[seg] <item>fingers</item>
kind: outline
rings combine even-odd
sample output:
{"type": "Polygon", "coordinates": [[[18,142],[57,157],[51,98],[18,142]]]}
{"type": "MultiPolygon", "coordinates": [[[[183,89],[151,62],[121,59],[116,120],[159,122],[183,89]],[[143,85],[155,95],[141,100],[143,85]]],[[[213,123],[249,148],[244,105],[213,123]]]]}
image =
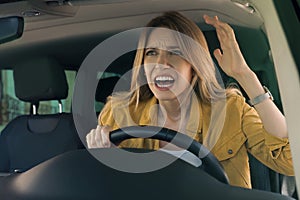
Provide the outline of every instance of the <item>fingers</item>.
{"type": "Polygon", "coordinates": [[[109,137],[109,134],[111,130],[111,128],[107,126],[103,126],[105,127],[102,127],[101,131],[102,141],[101,139],[103,147],[108,148],[112,145],[111,144],[109,137]]]}
{"type": "Polygon", "coordinates": [[[218,18],[216,15],[214,18],[207,16],[209,15],[204,14],[203,17],[206,23],[212,25],[212,26],[216,26],[217,24],[218,18]]]}
{"type": "Polygon", "coordinates": [[[223,45],[224,45],[226,41],[230,40],[235,40],[235,37],[233,29],[230,26],[230,25],[219,20],[217,16],[211,17],[207,16],[209,15],[204,15],[203,17],[206,23],[215,27],[216,29],[217,35],[219,40],[222,46],[223,45]]]}
{"type": "Polygon", "coordinates": [[[215,49],[213,53],[219,64],[220,64],[222,58],[222,54],[220,49],[215,49]]]}
{"type": "Polygon", "coordinates": [[[111,143],[109,139],[109,134],[111,130],[111,128],[107,126],[100,126],[98,125],[96,129],[93,129],[87,134],[86,139],[88,146],[88,148],[107,148],[111,146],[111,143]]]}
{"type": "Polygon", "coordinates": [[[204,15],[203,17],[206,23],[215,27],[217,29],[221,29],[219,30],[224,31],[224,33],[228,32],[229,33],[233,31],[229,24],[223,22],[219,20],[220,19],[216,16],[212,17],[207,16],[209,15],[204,15]]]}
{"type": "Polygon", "coordinates": [[[101,148],[103,147],[102,142],[103,144],[102,139],[102,127],[98,125],[95,130],[95,133],[93,141],[96,145],[97,146],[93,148],[96,148],[98,147],[101,148]]]}
{"type": "Polygon", "coordinates": [[[86,139],[88,147],[89,148],[95,148],[96,145],[95,144],[93,139],[92,138],[94,137],[95,133],[95,129],[93,129],[87,134],[86,139]]]}

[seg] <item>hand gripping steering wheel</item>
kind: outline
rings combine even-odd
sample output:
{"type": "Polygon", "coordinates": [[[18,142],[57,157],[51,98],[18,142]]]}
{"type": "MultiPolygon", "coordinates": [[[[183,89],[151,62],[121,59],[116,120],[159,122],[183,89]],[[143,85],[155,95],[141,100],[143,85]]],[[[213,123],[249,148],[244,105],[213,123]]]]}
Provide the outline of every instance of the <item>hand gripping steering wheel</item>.
{"type": "Polygon", "coordinates": [[[202,161],[202,165],[199,168],[205,171],[209,174],[214,177],[218,180],[224,183],[229,184],[227,176],[223,168],[215,157],[208,149],[198,142],[186,135],[170,129],[160,127],[152,126],[129,126],[123,128],[112,131],[110,135],[110,141],[113,143],[119,143],[127,139],[138,138],[149,138],[169,142],[179,147],[187,150],[198,157],[202,161]]]}

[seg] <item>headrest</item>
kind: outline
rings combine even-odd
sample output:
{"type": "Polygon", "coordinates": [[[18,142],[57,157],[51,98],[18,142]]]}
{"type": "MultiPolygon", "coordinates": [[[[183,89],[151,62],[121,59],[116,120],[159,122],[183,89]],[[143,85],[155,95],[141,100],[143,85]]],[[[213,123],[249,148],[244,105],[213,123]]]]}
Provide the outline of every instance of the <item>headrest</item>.
{"type": "Polygon", "coordinates": [[[68,94],[68,85],[63,67],[58,63],[54,60],[47,58],[39,58],[37,59],[30,60],[21,63],[14,68],[13,77],[14,77],[15,89],[16,96],[21,100],[28,102],[35,103],[40,101],[49,100],[58,100],[65,99],[68,94]]]}
{"type": "Polygon", "coordinates": [[[112,77],[104,78],[99,80],[96,91],[95,98],[96,101],[105,103],[106,102],[106,98],[110,95],[111,95],[114,90],[114,88],[117,82],[118,82],[120,78],[118,76],[114,76],[112,77]]]}
{"type": "Polygon", "coordinates": [[[131,75],[127,74],[127,76],[125,76],[120,77],[116,75],[117,76],[113,76],[102,78],[100,79],[98,83],[95,96],[95,100],[98,102],[101,102],[106,103],[107,97],[111,95],[113,92],[128,91],[130,88],[130,78],[128,77],[126,77],[131,75]]]}

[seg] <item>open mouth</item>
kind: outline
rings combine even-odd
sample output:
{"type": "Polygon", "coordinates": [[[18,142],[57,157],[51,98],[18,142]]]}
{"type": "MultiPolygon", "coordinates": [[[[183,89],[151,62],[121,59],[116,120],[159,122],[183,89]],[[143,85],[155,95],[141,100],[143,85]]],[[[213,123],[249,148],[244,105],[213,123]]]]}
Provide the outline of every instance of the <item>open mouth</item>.
{"type": "Polygon", "coordinates": [[[157,76],[154,81],[156,86],[159,88],[163,89],[167,89],[173,86],[173,85],[175,81],[173,77],[171,76],[157,76]]]}

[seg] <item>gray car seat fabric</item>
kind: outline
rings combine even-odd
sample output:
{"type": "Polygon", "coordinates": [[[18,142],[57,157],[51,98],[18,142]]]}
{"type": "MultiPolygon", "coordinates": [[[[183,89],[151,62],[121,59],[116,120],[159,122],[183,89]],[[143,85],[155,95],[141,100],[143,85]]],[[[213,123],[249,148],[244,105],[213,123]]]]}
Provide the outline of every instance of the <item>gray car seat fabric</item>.
{"type": "MultiPolygon", "coordinates": [[[[50,158],[67,151],[83,148],[75,127],[72,114],[70,113],[38,114],[38,109],[35,114],[28,114],[19,116],[13,120],[5,127],[0,136],[0,171],[5,172],[24,171],[50,158]]],[[[54,61],[49,59],[40,59],[26,62],[14,69],[14,73],[15,91],[16,95],[19,99],[30,103],[37,108],[40,101],[51,100],[56,100],[60,101],[68,96],[68,86],[65,73],[62,67],[54,61]]]]}

